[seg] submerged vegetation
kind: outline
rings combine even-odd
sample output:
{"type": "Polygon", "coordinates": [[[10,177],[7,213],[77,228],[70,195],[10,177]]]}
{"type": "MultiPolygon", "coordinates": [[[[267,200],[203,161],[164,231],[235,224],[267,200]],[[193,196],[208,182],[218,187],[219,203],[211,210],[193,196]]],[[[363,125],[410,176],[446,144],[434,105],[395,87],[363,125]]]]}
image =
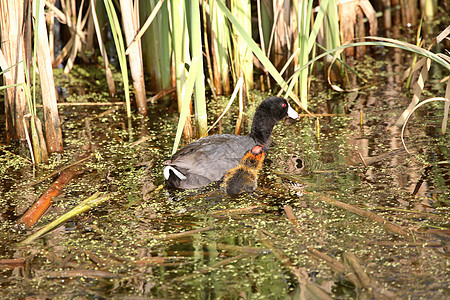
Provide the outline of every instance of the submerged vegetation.
{"type": "Polygon", "coordinates": [[[306,299],[417,298],[442,299],[448,296],[448,210],[450,195],[450,141],[446,132],[450,101],[448,37],[450,30],[446,1],[423,1],[421,8],[387,1],[231,1],[218,0],[74,1],[21,1],[0,0],[0,65],[3,78],[0,102],[6,113],[0,116],[0,189],[0,236],[1,298],[205,298],[306,299]],[[258,189],[235,198],[225,196],[218,183],[197,191],[176,192],[163,189],[162,163],[182,145],[208,133],[248,133],[253,111],[263,98],[277,94],[294,101],[304,112],[300,121],[287,121],[274,129],[273,145],[258,176],[258,189]],[[28,141],[26,145],[9,144],[14,140],[28,141]]]}

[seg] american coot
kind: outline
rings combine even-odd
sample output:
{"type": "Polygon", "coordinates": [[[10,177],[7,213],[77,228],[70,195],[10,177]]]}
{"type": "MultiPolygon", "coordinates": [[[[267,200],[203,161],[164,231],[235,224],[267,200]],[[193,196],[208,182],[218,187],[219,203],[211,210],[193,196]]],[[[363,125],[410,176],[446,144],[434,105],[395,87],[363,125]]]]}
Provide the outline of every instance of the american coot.
{"type": "Polygon", "coordinates": [[[256,145],[250,150],[245,154],[238,166],[228,171],[224,176],[223,182],[221,185],[221,189],[225,191],[228,194],[233,196],[238,195],[245,192],[251,192],[256,189],[257,185],[258,172],[262,168],[265,155],[262,145],[256,145]]]}
{"type": "Polygon", "coordinates": [[[195,189],[206,185],[212,182],[220,180],[229,170],[237,166],[246,152],[256,145],[263,145],[266,152],[269,150],[271,133],[275,124],[286,116],[296,119],[298,118],[297,112],[291,108],[289,104],[285,99],[278,97],[270,97],[261,102],[257,109],[254,116],[250,135],[242,135],[220,134],[202,138],[192,143],[181,149],[173,155],[171,159],[165,162],[164,174],[167,186],[172,188],[185,189],[195,189]]]}

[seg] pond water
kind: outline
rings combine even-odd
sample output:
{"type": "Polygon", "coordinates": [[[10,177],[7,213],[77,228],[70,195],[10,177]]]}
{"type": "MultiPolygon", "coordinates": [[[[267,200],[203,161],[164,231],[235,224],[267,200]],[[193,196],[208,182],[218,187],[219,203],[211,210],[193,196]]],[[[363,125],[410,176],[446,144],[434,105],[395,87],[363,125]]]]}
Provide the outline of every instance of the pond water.
{"type": "MultiPolygon", "coordinates": [[[[7,152],[0,152],[0,170],[1,228],[0,239],[1,281],[0,298],[104,299],[108,298],[133,299],[247,299],[406,298],[444,299],[449,296],[448,246],[449,240],[448,210],[450,190],[449,138],[440,136],[443,103],[432,104],[421,109],[413,116],[407,128],[407,143],[411,150],[409,155],[402,148],[399,129],[393,125],[411,99],[401,89],[397,68],[403,63],[390,60],[393,52],[380,52],[377,60],[367,57],[359,68],[373,85],[356,93],[338,93],[331,91],[324,80],[314,79],[310,103],[312,112],[334,115],[319,117],[320,135],[315,120],[305,117],[298,121],[285,120],[275,127],[271,149],[255,192],[234,198],[222,194],[212,187],[198,192],[170,193],[163,188],[162,162],[170,156],[178,114],[160,102],[149,107],[150,116],[146,119],[134,117],[131,129],[126,123],[123,109],[71,106],[61,107],[65,147],[64,155],[52,155],[50,164],[33,169],[28,162],[13,154],[18,149],[2,146],[7,152]],[[99,191],[109,194],[108,200],[25,246],[17,246],[31,233],[16,229],[15,220],[56,180],[54,176],[34,185],[30,184],[73,162],[75,157],[90,150],[96,154],[83,164],[76,178],[69,183],[37,226],[43,226],[77,205],[82,200],[99,191]]],[[[86,87],[82,81],[96,82],[92,70],[79,69],[81,80],[73,83],[61,74],[58,78],[64,89],[65,102],[93,102],[110,101],[105,94],[86,87]]],[[[222,128],[224,132],[233,132],[236,110],[226,115],[222,128]]],[[[443,96],[443,84],[431,84],[427,93],[443,96]]],[[[267,96],[256,92],[252,96],[256,102],[267,96]]],[[[243,128],[248,132],[248,120],[243,128]]]]}

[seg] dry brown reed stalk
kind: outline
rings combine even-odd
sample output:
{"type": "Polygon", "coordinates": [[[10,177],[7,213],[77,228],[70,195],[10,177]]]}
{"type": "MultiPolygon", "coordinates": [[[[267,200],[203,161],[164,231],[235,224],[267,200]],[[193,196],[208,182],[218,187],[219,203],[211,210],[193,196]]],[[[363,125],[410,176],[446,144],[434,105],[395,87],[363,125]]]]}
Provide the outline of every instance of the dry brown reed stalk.
{"type": "Polygon", "coordinates": [[[343,257],[345,262],[349,267],[349,268],[356,276],[361,286],[368,295],[369,298],[380,299],[397,299],[397,296],[392,292],[388,291],[385,287],[381,287],[376,281],[369,276],[359,262],[356,256],[352,252],[346,251],[348,252],[344,252],[343,257]]]}
{"type": "Polygon", "coordinates": [[[41,196],[27,211],[18,221],[19,224],[23,224],[26,228],[30,228],[34,226],[51,205],[54,197],[58,196],[62,191],[63,187],[68,184],[68,183],[79,171],[75,168],[71,168],[63,171],[58,178],[41,196]]]}
{"type": "Polygon", "coordinates": [[[243,259],[249,256],[249,254],[241,254],[236,256],[225,259],[215,264],[209,266],[205,268],[201,268],[196,270],[191,274],[183,276],[176,278],[173,279],[173,281],[185,281],[199,275],[211,272],[218,268],[243,259]]]}
{"type": "MultiPolygon", "coordinates": [[[[319,193],[315,193],[317,199],[328,203],[342,209],[349,211],[358,215],[369,219],[377,223],[382,225],[386,230],[390,232],[404,237],[410,240],[414,239],[406,230],[389,222],[382,217],[369,211],[364,210],[343,202],[334,199],[326,195],[319,193]]],[[[293,176],[289,176],[289,174],[285,174],[280,172],[274,172],[278,175],[291,181],[300,183],[297,178],[293,176]]],[[[269,194],[270,190],[266,189],[269,194]]]]}
{"type": "Polygon", "coordinates": [[[22,258],[16,258],[14,259],[1,259],[0,262],[0,270],[5,269],[11,269],[25,266],[26,261],[22,258]]]}
{"type": "MultiPolygon", "coordinates": [[[[266,52],[265,38],[264,38],[262,14],[261,0],[257,0],[257,5],[258,25],[258,31],[260,39],[260,43],[261,49],[266,56],[269,57],[267,50],[266,52]]],[[[266,69],[262,70],[264,71],[266,78],[268,86],[269,91],[270,89],[270,78],[268,73],[266,69]]],[[[260,81],[261,91],[264,92],[265,90],[263,75],[260,76],[260,81]]],[[[269,4],[268,3],[264,3],[265,7],[265,12],[267,16],[269,14],[268,9],[267,10],[269,4]]]]}
{"type": "Polygon", "coordinates": [[[381,1],[383,5],[383,21],[384,27],[386,30],[390,30],[392,26],[392,14],[391,12],[392,8],[391,4],[391,0],[381,0],[381,1]]]}
{"type": "MultiPolygon", "coordinates": [[[[355,38],[363,38],[365,36],[364,27],[364,23],[363,12],[369,21],[370,27],[369,33],[374,37],[377,33],[377,26],[378,28],[376,13],[374,9],[368,0],[357,0],[353,1],[343,1],[339,2],[339,9],[340,29],[342,37],[342,43],[351,41],[355,38]],[[356,27],[356,33],[354,32],[356,27]]],[[[355,47],[344,49],[347,56],[355,56],[355,47]]],[[[364,48],[357,48],[356,52],[356,56],[359,57],[365,52],[364,48]]]]}
{"type": "Polygon", "coordinates": [[[226,18],[223,13],[219,8],[217,2],[219,0],[209,0],[208,3],[210,22],[210,28],[211,50],[213,79],[211,83],[213,84],[215,94],[220,95],[224,94],[227,95],[231,92],[231,85],[229,71],[231,63],[230,55],[232,54],[231,48],[232,46],[230,40],[230,30],[226,18]]]}
{"type": "Polygon", "coordinates": [[[419,18],[417,17],[419,14],[417,7],[417,2],[414,0],[403,0],[399,2],[401,3],[401,5],[402,25],[405,27],[415,27],[418,23],[419,18]]]}
{"type": "MultiPolygon", "coordinates": [[[[4,85],[25,84],[24,64],[20,63],[27,57],[25,49],[26,42],[22,30],[25,23],[26,9],[27,9],[26,2],[22,1],[8,0],[0,0],[0,32],[1,36],[0,65],[3,71],[11,67],[9,70],[3,73],[4,85]]],[[[5,102],[6,128],[6,137],[8,143],[13,140],[26,140],[26,135],[24,125],[24,116],[28,111],[26,105],[26,95],[23,86],[14,86],[6,89],[4,93],[5,102]]]]}
{"type": "Polygon", "coordinates": [[[82,45],[86,43],[85,38],[86,34],[83,30],[90,14],[91,5],[88,10],[85,16],[83,18],[83,12],[84,0],[82,0],[77,14],[75,0],[67,0],[65,1],[61,1],[62,9],[65,14],[65,18],[67,25],[71,31],[72,36],[71,37],[72,44],[71,51],[64,69],[64,73],[69,73],[73,66],[75,59],[79,53],[81,57],[87,64],[89,60],[86,58],[82,49],[82,45]],[[76,20],[75,24],[72,23],[72,20],[76,20]]]}
{"type": "Polygon", "coordinates": [[[358,215],[369,219],[377,223],[382,225],[386,230],[390,232],[404,237],[410,240],[413,240],[413,237],[405,230],[389,222],[382,217],[373,213],[369,211],[364,210],[343,202],[334,199],[328,196],[322,194],[318,194],[317,199],[328,203],[345,210],[349,211],[358,215]]]}
{"type": "Polygon", "coordinates": [[[9,151],[5,149],[0,148],[0,151],[2,151],[10,155],[22,160],[26,161],[26,162],[31,164],[33,162],[28,159],[19,155],[9,151]]]}
{"type": "Polygon", "coordinates": [[[115,273],[107,271],[98,270],[82,269],[75,269],[75,270],[53,271],[46,272],[46,278],[52,279],[53,278],[72,278],[76,277],[91,278],[103,278],[107,279],[112,278],[120,278],[125,276],[115,273]]]}
{"type": "Polygon", "coordinates": [[[267,248],[271,250],[275,257],[296,277],[301,289],[310,293],[310,295],[306,298],[311,299],[323,299],[327,300],[332,298],[315,283],[311,283],[305,268],[299,268],[295,266],[289,257],[288,257],[279,249],[263,234],[261,230],[256,230],[262,244],[264,244],[267,248]]]}
{"type": "Polygon", "coordinates": [[[146,100],[148,102],[149,102],[153,103],[169,94],[176,92],[176,88],[174,87],[169,87],[159,92],[154,96],[146,100]]]}
{"type": "Polygon", "coordinates": [[[166,266],[170,264],[171,264],[170,261],[177,260],[183,261],[183,262],[187,260],[187,258],[182,256],[172,257],[164,257],[156,256],[154,257],[142,257],[138,260],[133,261],[132,263],[136,265],[162,265],[166,266]]]}
{"type": "Polygon", "coordinates": [[[43,162],[47,163],[48,161],[48,148],[46,145],[46,141],[44,137],[42,126],[42,124],[39,118],[35,116],[34,118],[35,120],[37,132],[39,137],[40,149],[42,161],[43,162]]]}
{"type": "Polygon", "coordinates": [[[290,205],[284,205],[284,207],[283,207],[286,214],[286,216],[293,226],[294,229],[296,233],[300,235],[301,233],[297,219],[290,205]]]}
{"type": "Polygon", "coordinates": [[[357,153],[361,161],[366,168],[367,166],[367,164],[365,160],[360,152],[357,153]]]}
{"type": "MultiPolygon", "coordinates": [[[[203,39],[205,55],[207,63],[207,69],[209,78],[207,81],[209,82],[214,100],[217,101],[217,94],[214,86],[211,85],[212,82],[214,82],[213,70],[213,66],[211,60],[211,54],[209,49],[210,45],[209,46],[208,29],[208,23],[210,26],[210,22],[208,22],[207,15],[207,10],[209,10],[209,14],[211,14],[210,9],[205,0],[202,0],[201,7],[202,11],[203,23],[203,39]]],[[[221,87],[221,83],[220,85],[220,89],[221,87]]]]}
{"type": "Polygon", "coordinates": [[[33,182],[29,184],[28,184],[23,188],[28,188],[35,185],[40,183],[58,174],[67,169],[77,165],[84,162],[89,159],[93,157],[95,155],[92,153],[88,156],[83,158],[69,165],[59,169],[55,171],[41,179],[33,182]]]}
{"type": "Polygon", "coordinates": [[[270,250],[268,249],[256,247],[231,245],[220,243],[215,243],[214,246],[218,251],[224,250],[225,251],[230,251],[243,252],[249,254],[256,255],[260,255],[269,254],[270,250]]]}
{"type": "Polygon", "coordinates": [[[351,273],[353,272],[348,272],[346,266],[334,258],[316,249],[312,248],[310,248],[308,254],[315,259],[324,261],[334,272],[339,273],[345,273],[345,278],[349,281],[355,285],[355,287],[359,288],[359,281],[355,274],[351,273]]]}
{"type": "Polygon", "coordinates": [[[39,22],[35,33],[37,36],[37,49],[35,49],[37,57],[44,111],[44,116],[46,143],[49,154],[50,153],[63,151],[63,146],[61,126],[57,104],[57,97],[53,74],[52,63],[50,55],[50,49],[44,15],[44,3],[42,2],[37,12],[39,15],[39,22]]]}
{"type": "MultiPolygon", "coordinates": [[[[115,102],[65,102],[57,103],[58,108],[60,106],[122,106],[126,104],[126,103],[122,101],[119,101],[115,102]]],[[[36,105],[36,107],[43,107],[43,105],[36,105]]]]}
{"type": "MultiPolygon", "coordinates": [[[[370,298],[379,299],[396,299],[397,297],[394,293],[387,290],[386,287],[382,287],[366,273],[354,254],[348,251],[343,254],[345,265],[326,254],[315,249],[312,248],[308,250],[310,256],[316,259],[325,261],[332,270],[337,273],[343,273],[346,279],[356,286],[357,290],[363,289],[363,293],[370,298]]],[[[360,294],[359,290],[357,294],[360,294]]]]}
{"type": "Polygon", "coordinates": [[[277,0],[273,2],[273,9],[275,17],[271,34],[271,37],[267,53],[269,57],[272,49],[273,49],[273,63],[275,67],[279,68],[286,63],[286,55],[287,51],[290,46],[289,44],[291,39],[289,35],[295,35],[297,24],[296,22],[291,22],[292,14],[292,4],[289,3],[289,1],[277,0]]]}
{"type": "Polygon", "coordinates": [[[208,226],[210,227],[206,227],[193,230],[190,230],[178,233],[168,234],[163,234],[158,236],[154,236],[150,238],[152,239],[159,240],[167,240],[176,239],[192,235],[198,233],[214,230],[216,228],[213,226],[208,226]]]}
{"type": "Polygon", "coordinates": [[[147,30],[152,23],[160,9],[165,0],[160,0],[155,6],[151,13],[137,34],[136,34],[131,43],[129,43],[128,47],[125,52],[126,55],[129,55],[132,47],[134,47],[136,43],[140,43],[140,40],[147,30]]]}
{"type": "Polygon", "coordinates": [[[364,158],[362,159],[365,161],[365,165],[372,165],[383,160],[388,158],[394,155],[397,155],[406,152],[405,149],[396,149],[398,150],[393,150],[389,152],[385,153],[375,156],[364,158]]]}
{"type": "MultiPolygon", "coordinates": [[[[344,265],[338,261],[324,253],[310,247],[309,252],[310,256],[319,260],[324,260],[330,267],[334,272],[341,273],[345,273],[345,278],[354,284],[358,289],[362,287],[371,290],[374,288],[374,295],[377,299],[381,295],[388,297],[388,299],[392,298],[395,295],[381,288],[375,282],[367,279],[368,277],[366,273],[362,271],[362,268],[353,263],[353,269],[357,269],[359,272],[348,272],[348,268],[344,265]]],[[[290,212],[291,217],[288,217],[295,229],[297,229],[295,216],[290,212]]],[[[353,257],[349,254],[347,254],[348,257],[353,257]]],[[[285,209],[286,212],[286,206],[285,209]]]]}
{"type": "MultiPolygon", "coordinates": [[[[54,49],[55,45],[54,30],[49,30],[48,33],[48,37],[50,61],[53,62],[54,58],[54,49]]],[[[53,29],[54,23],[55,14],[51,11],[48,11],[46,14],[46,23],[48,28],[53,29]]],[[[49,2],[53,4],[53,6],[56,0],[50,0],[49,2]]]]}
{"type": "Polygon", "coordinates": [[[212,216],[223,215],[230,215],[249,214],[254,214],[254,210],[260,209],[260,206],[258,205],[253,205],[247,207],[231,209],[226,209],[222,210],[214,211],[209,212],[208,215],[214,215],[212,216]]]}
{"type": "Polygon", "coordinates": [[[413,96],[411,101],[407,109],[402,113],[401,117],[397,120],[395,124],[398,126],[402,126],[405,122],[408,115],[414,108],[419,102],[419,98],[424,88],[425,82],[428,78],[428,73],[430,69],[431,65],[431,59],[427,58],[422,58],[417,64],[421,66],[422,66],[422,68],[417,81],[414,85],[413,90],[413,96]]]}
{"type": "MultiPolygon", "coordinates": [[[[128,55],[129,64],[135,92],[136,102],[139,114],[143,115],[147,115],[147,110],[145,86],[143,68],[143,64],[141,44],[140,40],[129,49],[130,55],[128,55]]],[[[134,10],[132,0],[120,0],[120,4],[122,17],[122,23],[127,45],[131,44],[138,31],[139,23],[139,18],[138,9],[134,10]]]]}
{"type": "Polygon", "coordinates": [[[114,80],[112,74],[112,72],[109,66],[109,60],[103,41],[100,26],[99,24],[95,6],[95,2],[94,0],[90,0],[92,18],[91,18],[94,24],[95,30],[100,51],[105,66],[105,70],[108,88],[110,94],[113,98],[116,94],[116,89],[114,80]]]}
{"type": "Polygon", "coordinates": [[[381,241],[367,241],[369,242],[365,242],[369,245],[387,246],[396,247],[442,247],[444,243],[440,242],[409,242],[411,241],[405,242],[401,242],[381,241]]]}
{"type": "Polygon", "coordinates": [[[298,114],[300,118],[301,117],[326,117],[343,116],[347,116],[347,114],[340,114],[324,113],[320,113],[318,114],[313,114],[315,115],[309,114],[298,114]]]}

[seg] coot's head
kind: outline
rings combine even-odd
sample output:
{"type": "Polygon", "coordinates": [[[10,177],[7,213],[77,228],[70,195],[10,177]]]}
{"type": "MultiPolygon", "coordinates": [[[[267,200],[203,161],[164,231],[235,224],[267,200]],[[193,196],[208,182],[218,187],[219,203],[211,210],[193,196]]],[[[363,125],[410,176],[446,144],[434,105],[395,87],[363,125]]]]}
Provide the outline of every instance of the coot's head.
{"type": "Polygon", "coordinates": [[[279,97],[270,97],[261,102],[261,103],[258,107],[253,118],[252,128],[252,132],[250,135],[262,144],[266,146],[267,150],[268,150],[270,143],[270,138],[273,128],[277,122],[284,118],[284,117],[288,116],[294,119],[298,119],[298,114],[289,104],[286,99],[279,97]]]}
{"type": "Polygon", "coordinates": [[[279,97],[269,97],[262,102],[256,111],[262,111],[270,114],[271,118],[276,122],[282,119],[287,116],[294,119],[298,119],[298,114],[289,104],[286,99],[279,97]]]}

